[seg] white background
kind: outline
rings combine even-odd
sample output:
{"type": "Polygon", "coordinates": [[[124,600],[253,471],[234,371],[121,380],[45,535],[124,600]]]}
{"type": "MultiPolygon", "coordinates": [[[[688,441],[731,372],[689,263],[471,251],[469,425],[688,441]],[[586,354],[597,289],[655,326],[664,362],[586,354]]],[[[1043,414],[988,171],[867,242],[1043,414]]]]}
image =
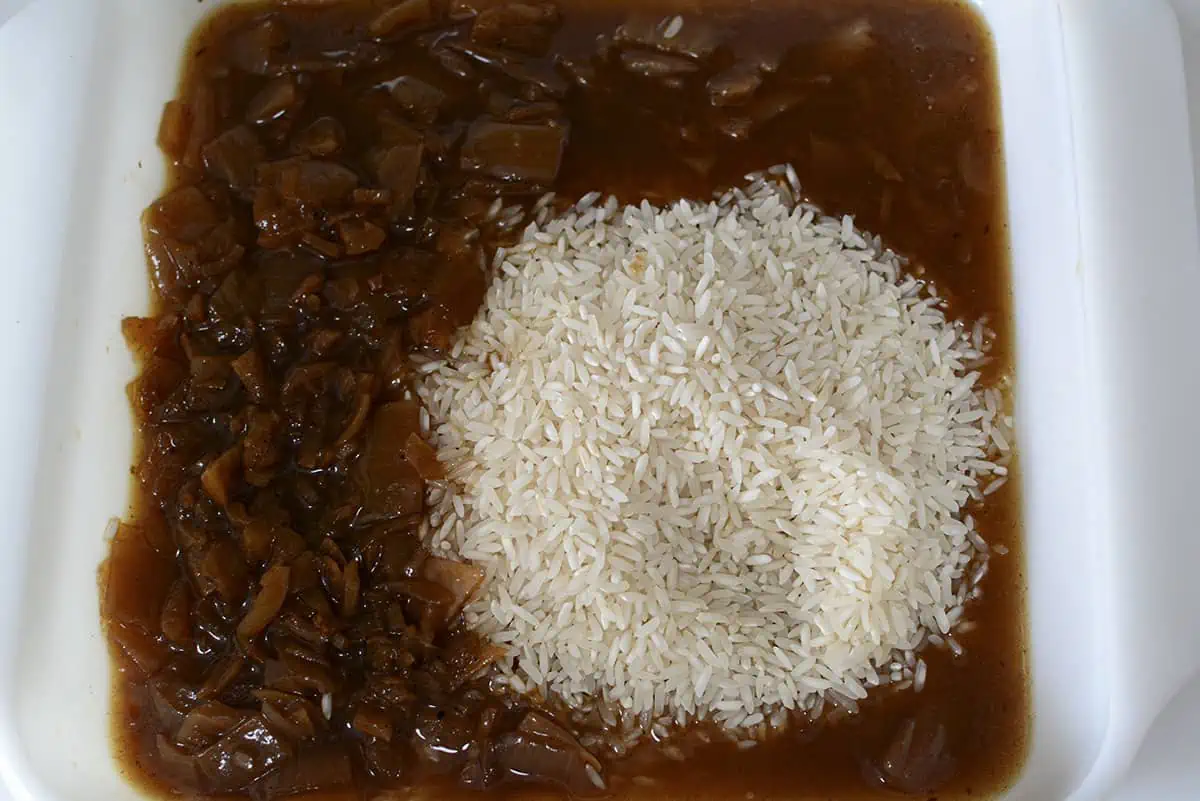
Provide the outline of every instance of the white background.
{"type": "MultiPolygon", "coordinates": [[[[1189,801],[1200,798],[1200,676],[1174,700],[1149,734],[1128,777],[1111,797],[1109,801],[1189,801]]],[[[1171,0],[1179,17],[1182,29],[1191,108],[1193,153],[1200,158],[1200,0],[1171,0]]],[[[7,19],[31,0],[0,0],[0,25],[7,19]]],[[[3,101],[0,97],[0,125],[5,125],[3,101]]],[[[1200,179],[1196,184],[1200,194],[1200,179]]],[[[1114,60],[1121,56],[1113,53],[1114,60]]]]}

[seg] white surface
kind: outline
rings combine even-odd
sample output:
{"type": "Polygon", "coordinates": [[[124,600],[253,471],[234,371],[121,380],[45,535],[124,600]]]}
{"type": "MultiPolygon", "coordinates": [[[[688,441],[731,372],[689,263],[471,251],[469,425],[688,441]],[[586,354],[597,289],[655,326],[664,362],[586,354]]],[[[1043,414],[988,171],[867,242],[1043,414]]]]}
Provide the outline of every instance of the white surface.
{"type": "MultiPolygon", "coordinates": [[[[1193,545],[1188,464],[1200,436],[1176,393],[1200,380],[1198,366],[1155,361],[1156,348],[1192,318],[1187,302],[1197,289],[1195,219],[1180,57],[1173,19],[1159,0],[1063,0],[1068,35],[1061,37],[1056,5],[1048,0],[984,0],[995,31],[1001,64],[1014,255],[1021,449],[1024,461],[1035,706],[1033,753],[1012,798],[1034,801],[1099,797],[1122,768],[1157,710],[1187,677],[1200,654],[1200,629],[1189,617],[1194,588],[1179,579],[1198,560],[1169,560],[1193,545]],[[1154,236],[1126,238],[1128,214],[1164,214],[1178,224],[1154,236]],[[1171,291],[1139,299],[1137,278],[1152,271],[1171,291]],[[1070,95],[1063,74],[1063,42],[1073,61],[1070,95]]],[[[7,244],[5,275],[25,288],[0,296],[0,374],[32,376],[44,390],[17,397],[0,422],[0,434],[12,457],[0,463],[1,527],[18,558],[0,565],[0,770],[18,800],[133,798],[113,772],[106,735],[107,684],[93,667],[106,661],[97,621],[94,581],[106,520],[122,511],[132,432],[123,387],[133,368],[119,336],[119,318],[146,308],[138,213],[162,184],[161,162],[152,144],[161,104],[173,91],[182,40],[197,16],[212,7],[185,0],[39,0],[0,29],[0,113],[22,108],[18,125],[0,124],[0,232],[7,244]]]]}
{"type": "Polygon", "coordinates": [[[1107,590],[1098,616],[1118,645],[1105,654],[1113,680],[1107,737],[1086,788],[1106,788],[1116,776],[1158,712],[1195,672],[1200,634],[1193,612],[1196,592],[1193,567],[1200,559],[1200,540],[1194,534],[1194,490],[1193,444],[1200,439],[1200,421],[1190,400],[1200,388],[1200,362],[1170,348],[1170,343],[1190,341],[1200,276],[1183,64],[1175,18],[1167,4],[1158,2],[1067,0],[1062,3],[1070,78],[1079,189],[1082,252],[1081,285],[1087,309],[1089,352],[1097,389],[1098,434],[1104,441],[1097,473],[1101,515],[1108,543],[1100,558],[1107,590]]]}
{"type": "MultiPolygon", "coordinates": [[[[1200,761],[1197,757],[1200,744],[1200,679],[1194,679],[1169,704],[1148,735],[1128,775],[1111,795],[1109,801],[1189,801],[1200,797],[1200,761]]],[[[1181,27],[1181,39],[1186,78],[1191,125],[1191,149],[1193,156],[1193,174],[1200,154],[1200,0],[1171,0],[1181,27]]],[[[1200,182],[1196,183],[1200,199],[1200,182]]]]}
{"type": "Polygon", "coordinates": [[[1111,794],[1107,801],[1192,801],[1200,797],[1200,762],[1197,758],[1197,747],[1200,743],[1200,681],[1194,681],[1180,695],[1173,699],[1146,739],[1128,775],[1111,794]]]}
{"type": "Polygon", "coordinates": [[[29,3],[32,0],[0,0],[0,24],[2,24],[19,10],[29,3]]]}

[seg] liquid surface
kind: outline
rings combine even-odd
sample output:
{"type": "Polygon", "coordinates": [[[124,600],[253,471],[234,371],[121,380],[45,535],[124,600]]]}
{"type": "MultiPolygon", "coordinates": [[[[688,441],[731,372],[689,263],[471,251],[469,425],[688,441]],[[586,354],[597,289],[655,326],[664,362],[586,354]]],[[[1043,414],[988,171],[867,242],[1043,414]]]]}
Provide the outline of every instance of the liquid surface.
{"type": "Polygon", "coordinates": [[[662,3],[588,0],[479,17],[490,3],[246,6],[220,11],[192,38],[178,100],[167,108],[159,138],[173,163],[172,190],[144,218],[157,304],[152,318],[127,321],[125,330],[143,365],[131,393],[141,432],[135,509],[115,539],[104,577],[104,615],[116,662],[116,725],[125,767],[152,792],[358,798],[388,787],[420,787],[444,799],[481,785],[500,795],[558,794],[695,798],[870,798],[901,791],[942,798],[987,796],[1010,783],[1023,760],[1029,720],[1017,482],[1011,481],[974,512],[987,542],[1009,550],[991,560],[981,599],[968,605],[963,656],[928,648],[926,688],[869,700],[856,716],[804,726],[749,749],[701,742],[703,731],[681,738],[682,762],[652,743],[624,759],[603,758],[604,791],[597,791],[572,735],[520,699],[492,697],[475,677],[490,656],[455,620],[472,573],[430,561],[415,538],[424,479],[436,478],[405,397],[409,352],[440,348],[479,305],[488,250],[513,233],[486,213],[498,195],[506,206],[527,206],[549,189],[568,199],[597,189],[629,201],[704,198],[774,164],[791,162],[808,198],[830,214],[851,214],[937,286],[955,317],[986,320],[997,336],[990,379],[1012,371],[1005,217],[996,86],[990,40],[967,8],[933,0],[797,0],[739,5],[662,3]],[[542,784],[517,782],[525,758],[540,761],[542,784]],[[498,755],[489,763],[470,749],[482,737],[498,755]],[[678,12],[683,26],[669,38],[661,21],[678,12]],[[880,763],[899,766],[880,782],[880,763]]]}

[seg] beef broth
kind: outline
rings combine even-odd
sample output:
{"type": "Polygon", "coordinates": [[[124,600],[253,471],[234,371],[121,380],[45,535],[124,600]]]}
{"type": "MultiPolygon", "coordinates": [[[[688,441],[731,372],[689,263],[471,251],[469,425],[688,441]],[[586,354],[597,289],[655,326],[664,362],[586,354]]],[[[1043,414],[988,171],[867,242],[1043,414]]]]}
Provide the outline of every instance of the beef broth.
{"type": "Polygon", "coordinates": [[[986,320],[997,335],[990,376],[1011,371],[1007,253],[996,84],[989,35],[970,9],[938,0],[784,0],[750,4],[615,0],[480,2],[473,0],[293,2],[235,5],[215,13],[190,41],[179,96],[165,107],[158,138],[172,165],[169,191],[147,208],[143,221],[156,303],[149,317],[125,320],[125,334],[142,367],[130,394],[140,434],[133,511],[117,531],[102,577],[102,615],[116,662],[114,728],[129,777],[161,795],[362,798],[393,788],[424,788],[445,798],[473,790],[528,796],[533,781],[546,792],[579,796],[758,798],[872,797],[896,791],[943,798],[988,795],[1012,781],[1023,759],[1029,716],[1016,481],[1011,481],[974,512],[985,539],[1009,553],[992,559],[982,598],[969,604],[964,655],[928,648],[929,677],[922,693],[882,691],[854,714],[828,714],[751,747],[738,747],[702,724],[623,754],[600,745],[607,732],[548,703],[492,692],[485,675],[501,651],[464,628],[460,612],[483,577],[474,566],[431,555],[420,540],[425,482],[445,477],[421,431],[419,406],[410,392],[413,354],[442,351],[481,304],[493,248],[512,239],[544,192],[565,200],[596,190],[630,201],[706,198],[773,164],[791,162],[809,200],[880,235],[947,299],[952,315],[986,320]]]}

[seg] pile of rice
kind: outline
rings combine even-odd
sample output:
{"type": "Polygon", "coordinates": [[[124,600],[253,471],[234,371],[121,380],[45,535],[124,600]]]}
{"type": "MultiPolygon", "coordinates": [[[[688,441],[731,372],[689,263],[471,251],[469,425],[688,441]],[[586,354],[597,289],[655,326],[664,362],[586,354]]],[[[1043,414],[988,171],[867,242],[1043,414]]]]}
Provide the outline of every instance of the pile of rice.
{"type": "Polygon", "coordinates": [[[562,216],[528,227],[521,244],[497,255],[497,274],[477,319],[460,337],[446,361],[425,365],[421,392],[432,437],[453,480],[435,490],[429,535],[435,546],[486,566],[487,588],[468,609],[468,622],[510,648],[502,679],[518,690],[552,694],[579,708],[599,703],[641,720],[707,718],[733,730],[754,727],[788,709],[812,710],[829,699],[851,705],[875,686],[925,674],[913,653],[929,639],[949,642],[987,550],[964,506],[1004,480],[1008,445],[1000,392],[980,387],[983,331],[948,322],[936,297],[846,219],[830,219],[794,201],[791,168],[778,168],[710,203],[626,206],[588,196],[562,216]]]}

